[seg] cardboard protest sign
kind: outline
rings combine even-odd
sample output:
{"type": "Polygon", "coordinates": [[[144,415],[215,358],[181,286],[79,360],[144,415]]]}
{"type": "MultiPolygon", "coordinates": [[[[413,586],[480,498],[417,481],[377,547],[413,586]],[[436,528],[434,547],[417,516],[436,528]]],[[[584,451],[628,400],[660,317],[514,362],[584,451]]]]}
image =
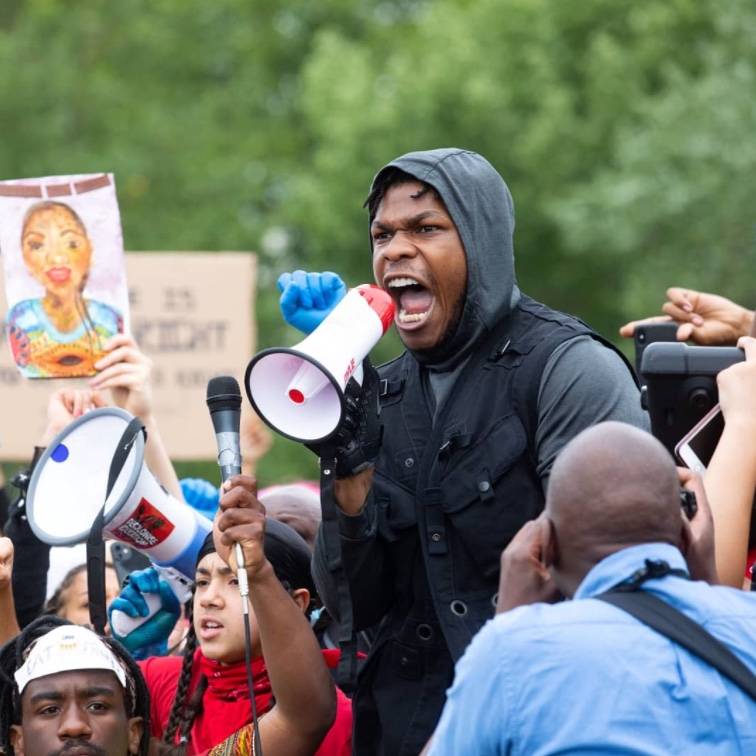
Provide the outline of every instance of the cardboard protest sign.
{"type": "MultiPolygon", "coordinates": [[[[205,401],[207,383],[213,376],[231,373],[242,385],[245,368],[255,348],[254,326],[255,256],[250,253],[222,253],[178,252],[130,253],[124,255],[129,284],[130,330],[140,347],[153,362],[152,380],[154,413],[170,456],[176,460],[213,459],[217,453],[214,436],[205,401]]],[[[58,388],[86,387],[86,381],[28,381],[21,378],[8,348],[0,348],[0,460],[25,460],[30,458],[34,445],[39,443],[46,424],[46,408],[51,393],[58,388]]],[[[0,275],[0,312],[5,312],[2,281],[0,275]]],[[[109,392],[103,392],[104,399],[110,400],[109,392]]],[[[245,398],[242,410],[249,409],[245,398]]]]}
{"type": "Polygon", "coordinates": [[[7,337],[15,363],[22,375],[28,378],[56,378],[90,376],[95,374],[94,363],[104,355],[103,343],[128,325],[128,298],[124,267],[122,232],[113,176],[109,174],[44,177],[0,182],[0,246],[4,267],[8,308],[7,337]]]}

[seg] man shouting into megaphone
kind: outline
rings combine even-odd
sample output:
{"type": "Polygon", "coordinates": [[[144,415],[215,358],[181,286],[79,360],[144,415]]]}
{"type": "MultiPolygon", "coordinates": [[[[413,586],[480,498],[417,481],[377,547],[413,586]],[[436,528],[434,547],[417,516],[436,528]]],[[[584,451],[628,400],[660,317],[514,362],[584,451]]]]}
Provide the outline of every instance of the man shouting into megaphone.
{"type": "MultiPolygon", "coordinates": [[[[351,595],[356,630],[382,623],[354,697],[355,753],[418,754],[435,727],[458,659],[475,633],[495,610],[500,553],[522,524],[541,513],[552,461],[565,443],[586,427],[609,418],[647,428],[631,368],[613,346],[578,319],[552,309],[522,294],[516,284],[513,247],[514,215],[512,198],[502,178],[485,158],[465,149],[441,149],[402,155],[377,172],[367,200],[375,282],[391,294],[396,306],[395,325],[407,351],[371,376],[369,368],[355,400],[361,411],[351,413],[352,428],[342,428],[335,451],[337,479],[334,484],[343,566],[351,595]],[[378,394],[383,435],[365,431],[377,424],[374,397],[378,394]]],[[[344,293],[338,276],[298,272],[280,277],[281,305],[286,321],[306,331],[315,328],[344,293]]],[[[328,608],[337,614],[339,587],[330,579],[329,566],[335,564],[325,538],[319,537],[314,564],[328,608]]]]}

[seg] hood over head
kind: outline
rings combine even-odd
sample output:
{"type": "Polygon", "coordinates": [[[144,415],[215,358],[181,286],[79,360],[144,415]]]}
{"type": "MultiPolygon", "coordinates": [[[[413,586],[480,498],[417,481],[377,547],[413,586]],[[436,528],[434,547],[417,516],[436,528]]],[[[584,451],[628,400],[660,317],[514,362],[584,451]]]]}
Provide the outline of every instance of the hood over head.
{"type": "Polygon", "coordinates": [[[465,251],[467,264],[467,285],[465,302],[456,331],[429,354],[413,353],[417,360],[436,372],[453,370],[485,336],[508,314],[519,299],[515,276],[513,243],[514,221],[514,206],[508,187],[500,175],[484,157],[471,151],[453,147],[408,153],[390,162],[379,171],[373,181],[371,191],[389,169],[396,168],[433,187],[441,197],[457,229],[465,251]]]}

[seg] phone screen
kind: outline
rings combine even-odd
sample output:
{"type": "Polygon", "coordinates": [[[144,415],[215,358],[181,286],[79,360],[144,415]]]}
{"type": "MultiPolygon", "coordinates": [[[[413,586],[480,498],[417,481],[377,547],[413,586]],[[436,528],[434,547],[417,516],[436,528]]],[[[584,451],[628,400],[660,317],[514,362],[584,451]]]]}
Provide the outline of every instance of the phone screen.
{"type": "Polygon", "coordinates": [[[699,428],[698,431],[687,440],[687,444],[704,467],[708,467],[710,461],[718,443],[724,427],[724,418],[722,413],[719,411],[712,415],[711,419],[699,428]]]}

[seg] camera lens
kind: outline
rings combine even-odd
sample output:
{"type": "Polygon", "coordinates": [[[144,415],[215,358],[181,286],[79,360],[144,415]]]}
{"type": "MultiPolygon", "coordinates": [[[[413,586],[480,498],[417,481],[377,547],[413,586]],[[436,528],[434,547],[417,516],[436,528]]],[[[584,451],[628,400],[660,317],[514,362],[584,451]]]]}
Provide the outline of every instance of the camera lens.
{"type": "Polygon", "coordinates": [[[713,398],[709,392],[703,388],[696,388],[689,393],[689,402],[691,406],[698,410],[706,410],[712,407],[714,403],[713,398]]]}

